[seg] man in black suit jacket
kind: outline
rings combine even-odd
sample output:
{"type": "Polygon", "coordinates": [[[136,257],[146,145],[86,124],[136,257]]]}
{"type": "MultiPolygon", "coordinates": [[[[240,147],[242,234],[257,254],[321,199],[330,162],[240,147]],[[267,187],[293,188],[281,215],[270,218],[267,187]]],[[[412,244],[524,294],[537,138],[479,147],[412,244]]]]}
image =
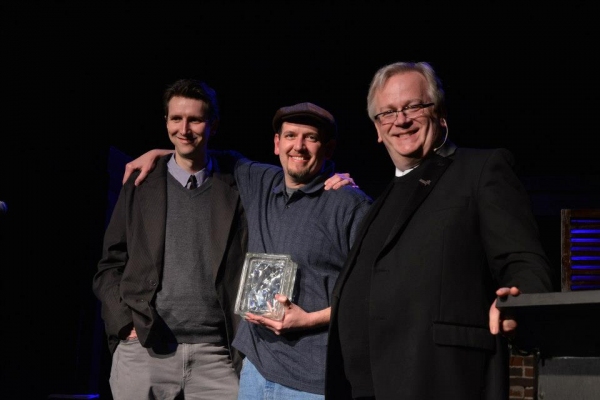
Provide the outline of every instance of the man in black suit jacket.
{"type": "Polygon", "coordinates": [[[429,64],[400,62],[380,68],[372,80],[368,96],[368,112],[375,125],[379,141],[384,144],[396,168],[396,176],[373,205],[363,221],[357,239],[333,290],[326,374],[326,399],[358,399],[396,400],[450,399],[463,400],[508,398],[508,347],[504,333],[515,333],[516,321],[502,318],[495,304],[495,297],[552,290],[548,261],[540,242],[537,227],[526,191],[513,170],[513,156],[505,149],[489,150],[458,148],[449,142],[444,93],[440,81],[429,64]]]}
{"type": "Polygon", "coordinates": [[[205,83],[193,80],[179,80],[166,89],[164,103],[167,132],[175,150],[174,154],[162,157],[141,186],[133,185],[138,173],[132,175],[121,190],[104,237],[103,253],[93,280],[93,291],[101,302],[102,316],[112,358],[110,382],[113,399],[119,400],[180,398],[237,399],[242,356],[230,345],[241,318],[232,313],[247,245],[247,222],[231,167],[220,163],[207,148],[209,138],[216,133],[219,117],[216,95],[205,83]]]}

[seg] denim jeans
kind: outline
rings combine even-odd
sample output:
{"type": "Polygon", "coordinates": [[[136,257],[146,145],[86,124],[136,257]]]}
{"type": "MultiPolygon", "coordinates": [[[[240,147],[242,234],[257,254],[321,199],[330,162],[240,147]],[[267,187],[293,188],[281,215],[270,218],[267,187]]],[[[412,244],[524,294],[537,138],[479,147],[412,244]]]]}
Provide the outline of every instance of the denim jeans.
{"type": "Polygon", "coordinates": [[[324,400],[324,395],[317,394],[301,391],[266,380],[246,357],[243,362],[243,366],[241,371],[239,391],[238,396],[238,400],[324,400]]]}

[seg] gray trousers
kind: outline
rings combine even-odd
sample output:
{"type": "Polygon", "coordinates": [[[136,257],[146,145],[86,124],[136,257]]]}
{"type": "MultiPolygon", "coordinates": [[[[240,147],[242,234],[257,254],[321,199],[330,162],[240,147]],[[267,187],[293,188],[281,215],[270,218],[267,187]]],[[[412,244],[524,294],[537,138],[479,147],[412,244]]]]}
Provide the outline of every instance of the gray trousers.
{"type": "Polygon", "coordinates": [[[119,343],[113,355],[109,382],[114,400],[172,400],[179,399],[192,400],[237,399],[239,384],[239,379],[232,365],[227,348],[218,345],[205,343],[193,344],[179,344],[170,354],[156,354],[150,349],[142,347],[137,339],[130,339],[119,343]]]}

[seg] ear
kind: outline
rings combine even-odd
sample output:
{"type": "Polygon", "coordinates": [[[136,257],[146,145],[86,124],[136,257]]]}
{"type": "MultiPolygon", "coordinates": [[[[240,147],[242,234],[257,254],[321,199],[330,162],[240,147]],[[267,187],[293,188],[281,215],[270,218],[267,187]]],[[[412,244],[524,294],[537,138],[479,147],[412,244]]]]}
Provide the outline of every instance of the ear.
{"type": "Polygon", "coordinates": [[[447,127],[447,123],[445,118],[440,118],[440,125],[446,128],[447,127]]]}
{"type": "Polygon", "coordinates": [[[377,142],[380,143],[384,142],[383,141],[382,137],[376,125],[377,138],[377,142]]]}
{"type": "Polygon", "coordinates": [[[274,153],[275,155],[279,155],[279,145],[280,137],[278,133],[275,133],[274,138],[274,153]]]}

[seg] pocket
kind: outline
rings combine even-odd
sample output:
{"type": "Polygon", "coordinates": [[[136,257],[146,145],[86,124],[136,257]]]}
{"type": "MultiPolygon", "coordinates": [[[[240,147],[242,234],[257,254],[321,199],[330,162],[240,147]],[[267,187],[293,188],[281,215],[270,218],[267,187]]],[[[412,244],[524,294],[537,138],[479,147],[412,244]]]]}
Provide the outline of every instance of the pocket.
{"type": "Polygon", "coordinates": [[[475,348],[490,351],[494,351],[496,342],[494,337],[487,328],[471,326],[456,325],[445,323],[435,322],[433,325],[433,339],[436,344],[447,346],[455,346],[475,348]]]}

